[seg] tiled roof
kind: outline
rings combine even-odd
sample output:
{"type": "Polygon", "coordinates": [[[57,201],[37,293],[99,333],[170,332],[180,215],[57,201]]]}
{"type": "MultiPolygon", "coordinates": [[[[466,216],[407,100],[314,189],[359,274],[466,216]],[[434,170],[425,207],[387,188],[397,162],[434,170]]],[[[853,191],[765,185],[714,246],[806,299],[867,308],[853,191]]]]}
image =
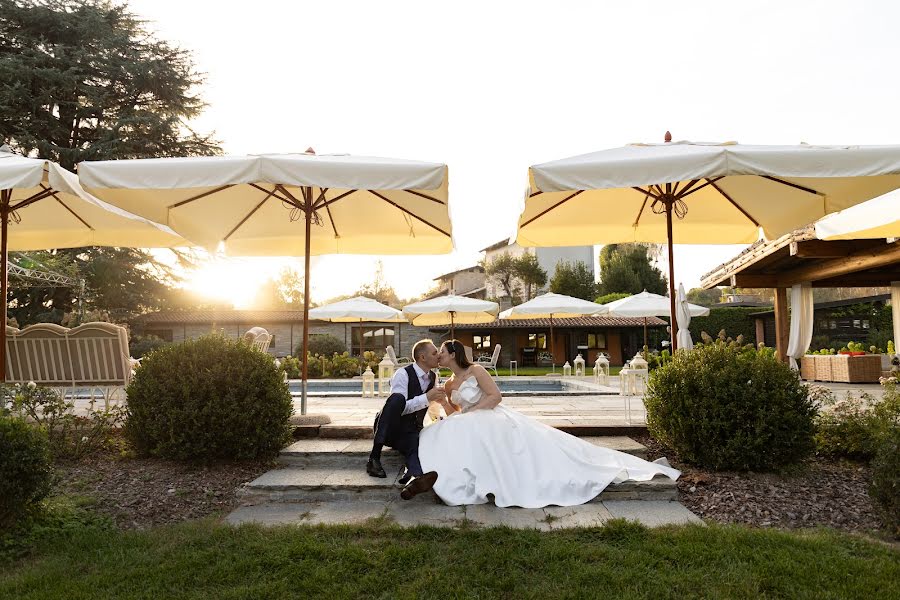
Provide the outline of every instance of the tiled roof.
{"type": "MultiPolygon", "coordinates": [[[[620,327],[644,327],[644,318],[629,318],[600,316],[598,317],[583,317],[559,319],[553,318],[553,328],[597,328],[620,327]]],[[[475,324],[456,324],[455,328],[460,330],[475,329],[522,328],[550,328],[550,318],[545,319],[498,319],[491,323],[475,324]]],[[[656,317],[647,317],[647,327],[667,326],[667,322],[656,317]]]]}
{"type": "Polygon", "coordinates": [[[303,322],[303,310],[207,310],[205,311],[166,311],[147,314],[139,317],[135,320],[144,324],[197,324],[214,323],[223,324],[227,323],[242,324],[281,322],[303,322]]]}

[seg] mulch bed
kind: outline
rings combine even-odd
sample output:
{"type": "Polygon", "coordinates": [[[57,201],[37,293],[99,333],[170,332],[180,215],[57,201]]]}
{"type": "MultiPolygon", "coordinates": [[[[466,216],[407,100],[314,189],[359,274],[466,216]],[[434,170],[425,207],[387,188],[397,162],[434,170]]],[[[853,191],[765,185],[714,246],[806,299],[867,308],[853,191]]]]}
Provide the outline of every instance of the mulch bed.
{"type": "Polygon", "coordinates": [[[192,465],[157,459],[123,458],[113,453],[103,453],[78,462],[59,462],[54,466],[59,479],[55,493],[91,498],[93,502],[91,509],[110,517],[123,529],[140,529],[210,516],[226,515],[238,505],[235,490],[242,484],[252,480],[275,466],[272,461],[240,462],[221,463],[208,466],[192,465]]]}
{"type": "Polygon", "coordinates": [[[813,456],[783,474],[761,473],[712,472],[685,464],[649,435],[633,437],[647,447],[650,460],[666,455],[672,466],[683,472],[677,484],[680,502],[703,519],[723,523],[737,523],[761,527],[774,527],[790,529],[824,526],[846,531],[866,533],[883,529],[875,507],[867,492],[871,477],[871,470],[867,464],[813,456]]]}

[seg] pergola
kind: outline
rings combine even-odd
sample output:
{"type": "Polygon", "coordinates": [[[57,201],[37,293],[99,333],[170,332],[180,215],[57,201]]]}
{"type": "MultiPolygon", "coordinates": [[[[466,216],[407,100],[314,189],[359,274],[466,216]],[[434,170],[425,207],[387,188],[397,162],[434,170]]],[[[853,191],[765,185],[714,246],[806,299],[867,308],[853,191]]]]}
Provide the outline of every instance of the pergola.
{"type": "MultiPolygon", "coordinates": [[[[893,238],[826,241],[818,239],[812,226],[789,233],[775,240],[757,242],[740,254],[704,276],[700,284],[705,289],[725,285],[736,287],[773,288],[776,336],[776,350],[780,360],[786,360],[789,328],[787,290],[795,284],[808,283],[813,287],[872,287],[897,285],[900,280],[900,241],[893,238]]],[[[894,331],[900,330],[900,310],[896,305],[893,309],[894,331]]]]}

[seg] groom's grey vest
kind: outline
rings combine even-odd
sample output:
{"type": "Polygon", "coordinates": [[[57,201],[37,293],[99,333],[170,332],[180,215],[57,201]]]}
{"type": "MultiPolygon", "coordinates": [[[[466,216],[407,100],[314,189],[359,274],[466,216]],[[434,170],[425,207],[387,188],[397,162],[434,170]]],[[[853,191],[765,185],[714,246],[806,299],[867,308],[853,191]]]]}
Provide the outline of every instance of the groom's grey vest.
{"type": "MultiPolygon", "coordinates": [[[[435,386],[435,376],[433,372],[429,372],[429,378],[430,382],[426,389],[422,390],[418,376],[413,365],[408,365],[405,369],[408,375],[408,387],[406,399],[409,400],[429,391],[435,386]]],[[[404,429],[412,431],[421,431],[423,428],[424,418],[427,413],[427,406],[418,411],[404,415],[400,418],[404,429]]]]}

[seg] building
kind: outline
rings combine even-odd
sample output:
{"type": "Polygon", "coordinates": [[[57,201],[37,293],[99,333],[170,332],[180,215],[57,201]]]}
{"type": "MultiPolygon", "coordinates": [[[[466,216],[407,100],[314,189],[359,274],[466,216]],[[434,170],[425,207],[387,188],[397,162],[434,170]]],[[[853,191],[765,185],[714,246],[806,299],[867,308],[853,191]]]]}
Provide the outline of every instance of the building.
{"type": "MultiPolygon", "coordinates": [[[[557,266],[561,262],[575,263],[579,261],[585,263],[596,281],[596,276],[594,265],[594,250],[592,246],[548,247],[525,248],[515,243],[510,244],[508,240],[503,240],[481,250],[484,254],[485,265],[506,252],[515,258],[529,252],[535,255],[540,266],[547,272],[548,280],[552,278],[557,266]]],[[[500,285],[487,279],[486,285],[488,298],[501,298],[506,294],[500,285]]]]}
{"type": "Polygon", "coordinates": [[[438,284],[438,290],[428,295],[426,299],[447,295],[456,295],[482,299],[486,299],[486,277],[484,268],[480,264],[437,276],[435,280],[438,284]]]}

